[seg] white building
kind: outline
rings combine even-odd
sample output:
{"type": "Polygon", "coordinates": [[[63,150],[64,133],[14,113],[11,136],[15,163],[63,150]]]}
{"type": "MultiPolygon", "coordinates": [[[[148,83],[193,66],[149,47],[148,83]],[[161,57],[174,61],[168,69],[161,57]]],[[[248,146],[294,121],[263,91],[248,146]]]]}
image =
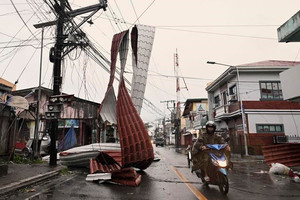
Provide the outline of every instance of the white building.
{"type": "MultiPolygon", "coordinates": [[[[223,128],[228,129],[234,144],[235,143],[241,150],[240,146],[244,145],[244,138],[243,140],[244,131],[247,135],[247,142],[251,152],[252,149],[257,154],[261,153],[261,146],[266,145],[273,144],[273,136],[287,135],[290,136],[300,136],[300,103],[285,101],[283,95],[279,74],[284,71],[295,66],[300,65],[300,62],[280,61],[271,61],[265,61],[235,66],[230,67],[207,87],[209,102],[209,115],[210,119],[215,120],[219,128],[223,128]],[[241,109],[241,105],[244,109],[244,124],[241,109]]],[[[298,87],[296,85],[292,87],[298,87]]]]}

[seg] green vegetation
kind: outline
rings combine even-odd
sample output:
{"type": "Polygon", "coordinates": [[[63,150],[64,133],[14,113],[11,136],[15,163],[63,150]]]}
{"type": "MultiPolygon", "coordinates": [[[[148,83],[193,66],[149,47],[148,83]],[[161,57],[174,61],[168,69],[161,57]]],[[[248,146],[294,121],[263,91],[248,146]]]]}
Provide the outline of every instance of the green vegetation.
{"type": "Polygon", "coordinates": [[[72,174],[74,173],[67,168],[64,168],[60,170],[60,174],[61,176],[65,176],[71,174],[72,174]]]}
{"type": "Polygon", "coordinates": [[[17,164],[42,164],[43,162],[42,160],[38,158],[39,159],[30,159],[17,155],[15,157],[14,155],[14,159],[13,162],[17,164]]]}

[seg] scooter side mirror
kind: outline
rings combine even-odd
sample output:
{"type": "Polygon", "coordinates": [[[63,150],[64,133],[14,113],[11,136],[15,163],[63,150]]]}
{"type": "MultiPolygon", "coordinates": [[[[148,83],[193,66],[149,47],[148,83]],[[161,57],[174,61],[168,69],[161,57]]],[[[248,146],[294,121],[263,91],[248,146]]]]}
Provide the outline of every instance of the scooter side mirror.
{"type": "Polygon", "coordinates": [[[231,141],[230,140],[230,138],[228,137],[224,140],[227,142],[231,141]]]}

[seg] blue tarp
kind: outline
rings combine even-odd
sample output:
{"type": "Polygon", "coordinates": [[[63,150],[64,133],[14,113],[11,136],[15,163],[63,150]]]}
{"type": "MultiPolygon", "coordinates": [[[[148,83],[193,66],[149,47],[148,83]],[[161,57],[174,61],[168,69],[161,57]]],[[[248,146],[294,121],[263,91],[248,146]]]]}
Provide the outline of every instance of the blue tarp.
{"type": "Polygon", "coordinates": [[[59,143],[58,150],[61,151],[67,150],[77,145],[76,135],[75,132],[74,128],[74,124],[73,123],[71,127],[63,139],[59,143]]]}

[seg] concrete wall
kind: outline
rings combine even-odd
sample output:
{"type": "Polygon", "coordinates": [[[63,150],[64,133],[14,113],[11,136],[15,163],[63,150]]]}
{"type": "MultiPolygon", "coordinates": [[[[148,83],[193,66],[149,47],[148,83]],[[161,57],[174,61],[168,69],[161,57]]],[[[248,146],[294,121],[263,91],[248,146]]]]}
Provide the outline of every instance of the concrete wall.
{"type": "Polygon", "coordinates": [[[297,98],[298,100],[296,101],[300,102],[300,87],[298,87],[300,84],[300,77],[299,79],[300,71],[300,66],[296,66],[281,73],[280,72],[281,85],[282,83],[283,96],[285,100],[295,99],[297,98]]]}
{"type": "Polygon", "coordinates": [[[248,118],[248,122],[249,132],[252,133],[257,133],[256,126],[256,124],[283,124],[284,126],[284,131],[286,135],[296,136],[294,135],[300,136],[300,112],[292,112],[294,113],[288,112],[281,113],[279,112],[274,112],[270,114],[263,113],[265,114],[259,113],[247,114],[248,118]]]}

